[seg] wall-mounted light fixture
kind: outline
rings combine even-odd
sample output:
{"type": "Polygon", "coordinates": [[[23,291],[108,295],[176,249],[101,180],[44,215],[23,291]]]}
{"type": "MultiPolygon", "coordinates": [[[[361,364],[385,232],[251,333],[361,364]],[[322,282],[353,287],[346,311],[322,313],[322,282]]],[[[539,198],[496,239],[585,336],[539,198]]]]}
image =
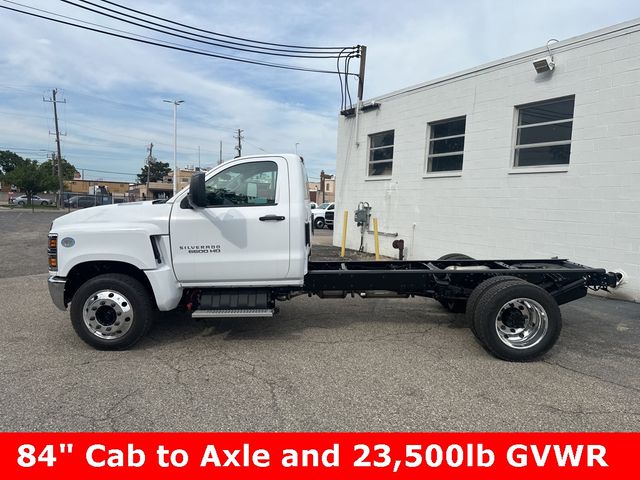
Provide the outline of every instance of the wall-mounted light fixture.
{"type": "Polygon", "coordinates": [[[558,42],[558,39],[551,39],[547,42],[546,47],[549,55],[540,59],[536,59],[533,63],[534,68],[538,74],[553,71],[555,67],[554,57],[548,45],[552,42],[558,42]]]}

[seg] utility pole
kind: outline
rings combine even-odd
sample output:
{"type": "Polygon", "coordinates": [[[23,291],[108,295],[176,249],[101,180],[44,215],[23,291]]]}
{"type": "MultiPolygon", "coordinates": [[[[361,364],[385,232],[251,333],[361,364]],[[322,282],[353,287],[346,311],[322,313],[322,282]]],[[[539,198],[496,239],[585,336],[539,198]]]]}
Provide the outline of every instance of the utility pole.
{"type": "Polygon", "coordinates": [[[184,100],[162,100],[167,103],[172,103],[174,106],[174,161],[173,184],[173,195],[175,196],[178,190],[178,180],[179,174],[177,162],[177,108],[180,104],[184,103],[184,100]]]}
{"type": "Polygon", "coordinates": [[[362,105],[364,89],[365,72],[366,64],[366,57],[367,47],[363,45],[359,48],[360,63],[359,67],[358,84],[358,92],[355,113],[356,111],[355,132],[355,145],[358,149],[360,145],[359,138],[359,115],[362,105]]]}
{"type": "Polygon", "coordinates": [[[48,158],[49,159],[51,160],[52,168],[52,174],[54,177],[56,173],[55,168],[55,157],[56,155],[53,151],[50,157],[49,155],[48,158]]]}
{"type": "Polygon", "coordinates": [[[360,60],[358,80],[358,101],[363,101],[364,83],[365,77],[366,57],[367,47],[363,45],[360,48],[360,60]]]}
{"type": "Polygon", "coordinates": [[[150,169],[151,163],[153,163],[154,159],[152,155],[153,145],[154,147],[153,143],[150,143],[149,147],[147,149],[149,153],[147,157],[147,186],[146,184],[147,195],[149,195],[150,173],[150,169]]]}
{"type": "Polygon", "coordinates": [[[52,97],[48,100],[43,97],[43,101],[53,103],[54,117],[57,152],[56,158],[57,158],[58,169],[59,191],[58,204],[61,208],[63,205],[63,191],[64,187],[63,182],[63,176],[62,159],[60,141],[60,136],[58,119],[57,108],[57,103],[66,103],[66,99],[64,100],[56,100],[57,89],[52,89],[52,97]]]}
{"type": "Polygon", "coordinates": [[[325,174],[324,170],[321,170],[320,175],[320,180],[322,199],[322,203],[325,203],[325,183],[324,185],[325,174]]]}
{"type": "Polygon", "coordinates": [[[200,150],[200,146],[198,146],[198,171],[200,171],[201,167],[201,161],[200,150]]]}
{"type": "Polygon", "coordinates": [[[239,129],[237,131],[237,136],[233,136],[238,140],[238,144],[235,148],[237,152],[236,158],[242,156],[242,139],[245,139],[242,135],[243,130],[239,129]]]}
{"type": "Polygon", "coordinates": [[[219,160],[218,165],[222,164],[223,158],[223,150],[222,141],[220,141],[219,150],[219,160]]]}

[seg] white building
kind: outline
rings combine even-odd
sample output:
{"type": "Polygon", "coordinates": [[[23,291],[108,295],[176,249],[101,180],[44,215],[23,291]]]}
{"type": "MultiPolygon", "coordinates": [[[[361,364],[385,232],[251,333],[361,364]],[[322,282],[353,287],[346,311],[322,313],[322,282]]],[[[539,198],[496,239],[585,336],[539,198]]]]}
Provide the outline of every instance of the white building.
{"type": "MultiPolygon", "coordinates": [[[[340,116],[338,139],[335,246],[340,244],[343,210],[349,210],[347,247],[359,248],[360,231],[353,220],[353,213],[359,202],[368,201],[382,233],[395,235],[381,237],[381,254],[398,257],[391,240],[404,239],[409,259],[432,259],[451,252],[465,253],[475,258],[542,258],[556,256],[594,267],[625,271],[625,281],[616,295],[640,302],[640,19],[549,45],[555,65],[554,70],[537,74],[532,62],[549,55],[546,46],[472,69],[365,101],[359,115],[340,116]]],[[[373,235],[366,232],[364,242],[367,252],[374,249],[373,235]]]]}

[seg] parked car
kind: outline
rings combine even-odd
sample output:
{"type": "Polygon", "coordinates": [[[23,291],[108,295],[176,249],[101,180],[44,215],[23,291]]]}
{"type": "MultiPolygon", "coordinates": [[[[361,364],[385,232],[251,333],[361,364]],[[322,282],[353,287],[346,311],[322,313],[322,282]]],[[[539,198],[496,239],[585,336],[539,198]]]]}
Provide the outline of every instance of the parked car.
{"type": "Polygon", "coordinates": [[[103,204],[99,196],[98,198],[91,196],[73,196],[64,201],[64,207],[69,208],[85,208],[103,204]]]}
{"type": "MultiPolygon", "coordinates": [[[[31,198],[32,204],[46,206],[50,204],[50,200],[40,197],[36,195],[32,195],[31,198]]],[[[21,195],[13,199],[13,203],[18,205],[23,206],[28,204],[28,195],[21,195]]]]}
{"type": "Polygon", "coordinates": [[[326,225],[325,214],[328,211],[333,211],[336,205],[332,202],[321,203],[316,209],[312,210],[314,225],[315,228],[322,229],[326,225]]]}

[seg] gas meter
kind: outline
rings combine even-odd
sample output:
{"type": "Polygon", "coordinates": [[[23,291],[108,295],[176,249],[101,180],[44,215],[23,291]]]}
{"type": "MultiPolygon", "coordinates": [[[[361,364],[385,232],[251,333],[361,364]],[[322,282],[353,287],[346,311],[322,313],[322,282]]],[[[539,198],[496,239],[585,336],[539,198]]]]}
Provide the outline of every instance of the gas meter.
{"type": "Polygon", "coordinates": [[[364,251],[364,233],[368,228],[371,215],[371,207],[368,202],[360,202],[354,214],[354,219],[360,229],[361,233],[361,239],[359,251],[362,252],[364,251]]]}
{"type": "Polygon", "coordinates": [[[371,208],[368,202],[360,202],[357,208],[354,213],[354,219],[358,226],[363,228],[365,231],[369,227],[369,223],[371,215],[371,208]]]}

